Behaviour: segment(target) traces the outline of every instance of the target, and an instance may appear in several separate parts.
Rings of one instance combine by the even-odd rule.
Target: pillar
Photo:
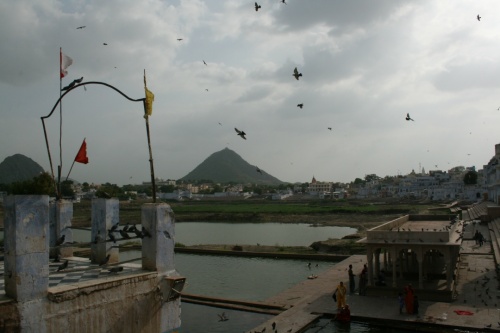
[[[368,247],[367,252],[367,257],[368,275],[368,284],[369,286],[373,286],[374,285],[373,276],[373,253],[374,255],[373,247]]]
[[[175,269],[174,262],[175,228],[175,221],[173,212],[168,204],[162,203],[143,204],[141,215],[142,228],[145,228],[151,235],[151,237],[144,237],[142,241],[142,265],[143,269],[164,273]]]
[[[50,256],[55,258],[59,254],[63,257],[69,257],[73,256],[73,248],[65,246],[56,248],[56,242],[63,234],[65,238],[63,243],[69,243],[73,242],[71,223],[73,215],[73,203],[65,200],[59,200],[50,204],[50,238],[49,242],[51,250],[50,251]]]
[[[17,195],[13,196],[7,196],[4,200],[5,219],[4,224],[4,240],[5,244],[4,269],[5,288],[6,296],[12,298],[18,302],[25,302],[40,299],[46,296],[49,280],[49,197],[45,195]]]
[[[379,248],[374,251],[375,256],[374,260],[375,258],[374,269],[375,275],[378,279],[378,277],[380,273],[380,257],[381,249]]]
[[[180,328],[181,324],[180,317],[180,298],[170,298],[172,290],[177,294],[182,291],[185,279],[179,276],[175,270],[174,259],[175,231],[175,220],[173,211],[167,203],[149,203],[143,205],[141,211],[141,218],[142,228],[150,233],[150,237],[145,236],[142,241],[142,268],[146,270],[157,271],[160,282],[160,288],[163,292],[162,304],[160,312],[161,314],[159,332],[173,332]],[[182,284],[176,285],[177,280]]]
[[[397,261],[397,249],[395,248],[391,248],[391,259],[394,258],[391,262],[392,262],[392,277],[393,282],[392,283],[392,287],[396,288],[397,286],[397,274],[396,269],[397,269],[396,265]]]
[[[415,256],[418,263],[418,268],[419,284],[419,288],[422,289],[423,289],[423,258],[424,256],[422,247],[419,246],[416,250],[415,252]]]
[[[119,261],[119,255],[118,244],[111,241],[104,241],[109,240],[108,231],[113,226],[119,224],[119,202],[117,198],[106,199],[100,198],[92,199],[91,224],[91,259],[92,263],[101,263],[109,253],[110,257],[108,263],[115,263]],[[121,238],[118,233],[113,234],[117,239]],[[96,238],[98,239],[97,244],[94,244]]]

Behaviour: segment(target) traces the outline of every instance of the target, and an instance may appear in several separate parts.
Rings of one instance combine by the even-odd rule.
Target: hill
[[[15,182],[29,180],[37,176],[45,170],[37,163],[31,159],[21,154],[16,154],[6,158],[0,164],[0,184],[9,184]]]
[[[235,152],[227,148],[214,153],[207,158],[192,171],[179,180],[189,181],[206,180],[210,180],[217,183],[226,183],[230,182],[241,183],[250,183],[275,185],[283,183],[283,182],[262,170],[260,174],[257,170],[257,167],[248,163]]]

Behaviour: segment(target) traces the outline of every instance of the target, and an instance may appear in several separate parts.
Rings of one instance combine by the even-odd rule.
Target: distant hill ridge
[[[257,172],[257,166],[251,165],[235,152],[227,148],[214,153],[207,158],[192,171],[180,179],[184,181],[210,180],[217,183],[226,183],[230,182],[243,183],[250,183],[276,185],[283,183],[283,182],[260,169],[261,173]]]
[[[9,184],[15,182],[30,180],[44,172],[44,169],[37,163],[31,159],[21,154],[15,154],[4,159],[4,161],[0,163],[0,184]]]

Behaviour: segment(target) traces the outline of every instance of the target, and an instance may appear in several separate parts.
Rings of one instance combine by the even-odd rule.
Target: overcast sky
[[[73,59],[62,86],[83,75],[85,81],[101,81],[114,86],[132,98],[144,98],[143,70],[147,70],[147,86],[155,95],[153,114],[150,118],[152,148],[156,178],[177,179],[186,175],[210,155],[227,147],[233,150],[249,163],[286,182],[331,181],[349,182],[373,173],[379,176],[406,174],[418,168],[447,170],[458,165],[482,168],[494,154],[494,145],[500,142],[500,5],[498,1],[290,0],[261,0],[258,13],[254,8],[254,1],[188,0],[172,1],[138,0],[2,0],[0,4],[0,161],[17,153],[25,155],[51,170],[40,117],[48,115],[59,97],[59,50]],[[82,182],[128,184],[151,180],[143,104],[129,101],[105,86],[88,85],[86,91],[81,87],[70,92],[62,102],[62,176],[66,176],[83,139],[87,141],[89,164],[75,164],[70,177]],[[46,121],[54,168],[59,164],[59,109]],[[237,136],[234,127],[246,132],[247,141]],[[303,75],[298,82],[292,75],[295,66]],[[405,121],[407,112],[415,121]]]

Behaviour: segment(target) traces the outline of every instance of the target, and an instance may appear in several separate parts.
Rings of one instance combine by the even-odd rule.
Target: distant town
[[[303,183],[272,185],[243,184],[235,183],[214,183],[208,180],[200,181],[180,181],[169,179],[154,179],[157,190],[157,198],[161,200],[197,200],[215,198],[240,198],[245,199],[258,197],[272,200],[299,199],[329,199],[333,200],[352,199],[391,198],[412,199],[434,201],[447,201],[462,200],[473,201],[487,200],[499,203],[500,187],[500,144],[496,144],[495,149],[495,154],[482,169],[476,171],[474,167],[457,166],[447,170],[431,170],[427,172],[423,169],[404,175],[380,177],[374,174],[365,175],[364,179],[356,178],[352,183],[343,183],[321,180],[317,180],[313,175],[310,183]],[[121,200],[129,200],[146,199],[152,195],[151,182],[144,182],[139,185],[125,185],[121,187],[111,184],[96,184],[68,182],[64,184],[63,195],[67,198],[77,202],[83,199],[91,199],[97,197],[117,197]],[[6,193],[0,193],[0,198]]]
[[[423,169],[403,175],[379,177],[375,174],[368,174],[349,183],[343,183],[324,180],[318,180],[312,175],[311,181],[307,183],[284,183],[277,185],[232,182],[224,183],[217,183],[210,180],[200,180],[192,181],[155,178],[157,200],[198,200],[215,198],[219,199],[228,198],[238,199],[263,198],[272,200],[301,199],[326,199],[337,200],[348,199],[393,198],[435,201],[451,201],[460,200],[473,201],[488,200],[500,204],[500,144],[496,144],[495,153],[487,164],[483,165],[482,169],[476,171],[475,167],[456,166],[448,170],[431,170],[427,172]],[[122,200],[134,200],[151,198],[152,194],[151,182],[145,182],[120,186],[108,183],[100,184],[79,183],[75,181],[66,181],[61,183],[61,192],[64,198],[75,202],[98,197],[116,197]],[[5,195],[12,194],[0,188],[0,202]]]

